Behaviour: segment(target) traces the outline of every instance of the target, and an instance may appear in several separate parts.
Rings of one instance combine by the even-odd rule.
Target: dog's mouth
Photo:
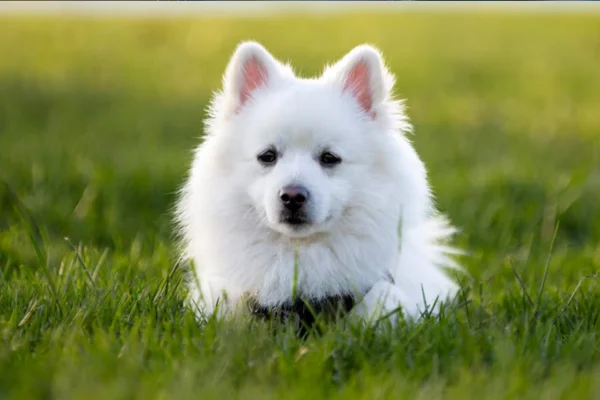
[[[295,228],[299,228],[308,225],[310,222],[306,215],[304,213],[284,211],[281,215],[280,221],[282,223]]]
[[[282,220],[282,221],[288,225],[295,226],[300,226],[305,225],[309,222],[306,219],[306,218],[294,216]]]
[[[328,215],[323,221],[317,221],[311,218],[303,212],[296,212],[282,211],[275,229],[286,235],[297,238],[304,237],[318,233],[325,232],[329,229],[334,218],[333,214]]]

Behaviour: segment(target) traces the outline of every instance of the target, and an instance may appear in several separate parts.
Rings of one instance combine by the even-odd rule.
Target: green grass
[[[456,14],[415,14],[257,19],[106,20],[22,18],[0,19],[0,289],[0,398],[220,398],[448,398],[529,398],[536,399],[597,398],[600,391],[600,288],[595,277],[600,259],[600,16]],[[397,95],[408,99],[409,112],[416,129],[414,144],[428,166],[440,207],[462,231],[456,242],[471,252],[463,261],[471,275],[457,304],[441,316],[374,335],[372,331],[331,327],[322,336],[300,341],[284,328],[272,336],[262,324],[197,323],[184,304],[183,270],[173,269],[175,257],[169,211],[201,131],[205,106],[237,41],[250,38],[262,41],[278,58],[292,61],[303,75],[314,74],[362,41],[380,45],[397,77]]]

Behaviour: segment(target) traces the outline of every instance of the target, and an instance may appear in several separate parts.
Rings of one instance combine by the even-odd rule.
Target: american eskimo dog
[[[193,260],[195,277],[192,281],[190,300],[205,314],[216,312],[234,316],[246,309],[244,302],[249,293],[261,307],[287,307],[295,295],[313,301],[339,296],[357,299],[350,313],[364,319],[377,318],[401,309],[405,316],[417,317],[430,307],[455,295],[458,287],[444,270],[448,267],[458,267],[451,256],[454,250],[446,241],[455,231],[435,209],[424,165],[405,136],[411,129],[401,102],[392,99],[394,79],[384,64],[380,52],[369,45],[359,45],[315,79],[297,78],[291,67],[278,61],[261,45],[255,42],[244,42],[237,47],[225,71],[222,90],[213,99],[203,141],[195,151],[192,168],[178,200],[176,217],[182,240],[182,258]]]

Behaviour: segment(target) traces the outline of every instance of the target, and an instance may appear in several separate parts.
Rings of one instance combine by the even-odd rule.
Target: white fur
[[[401,104],[391,98],[394,79],[385,67],[379,51],[367,45],[358,46],[316,79],[302,79],[295,76],[291,68],[278,62],[259,44],[247,41],[237,48],[225,73],[222,93],[217,93],[212,103],[203,143],[197,148],[188,180],[182,190],[177,209],[177,219],[181,233],[184,258],[193,260],[198,286],[192,281],[191,301],[206,313],[214,312],[216,303],[226,315],[242,308],[240,298],[247,292],[255,294],[263,305],[278,305],[290,299],[294,284],[295,248],[298,254],[297,293],[310,298],[351,291],[368,292],[353,314],[368,318],[402,307],[406,315],[417,317],[427,306],[455,295],[458,287],[443,271],[443,267],[457,267],[449,256],[455,251],[445,245],[453,230],[435,210],[424,166],[405,135],[410,129]],[[287,184],[302,184],[310,190],[309,214],[313,222],[307,229],[297,231],[279,222],[279,190]],[[363,109],[354,94],[358,91],[343,89],[358,63],[367,67],[368,79],[357,83],[370,97],[370,110]],[[263,83],[252,91],[251,99],[244,104],[240,98],[247,75],[247,61],[253,59],[265,71]],[[257,155],[273,144],[282,153],[274,167],[266,167],[257,162]],[[325,147],[342,157],[342,164],[325,170],[316,158]]]

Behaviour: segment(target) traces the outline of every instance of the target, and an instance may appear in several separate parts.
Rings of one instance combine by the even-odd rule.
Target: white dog
[[[444,267],[457,267],[450,256],[455,251],[445,243],[454,230],[435,211],[423,164],[404,134],[411,130],[401,103],[390,98],[394,80],[384,65],[380,53],[368,45],[358,46],[316,79],[303,79],[296,76],[290,67],[279,62],[260,44],[245,41],[236,50],[225,72],[222,91],[213,98],[203,143],[197,148],[189,177],[182,190],[177,209],[177,218],[183,243],[183,257],[194,261],[197,286],[192,284],[191,299],[208,315],[217,309],[227,314],[244,309],[244,294],[252,293],[260,306],[280,307],[290,303],[293,294],[315,301],[326,297],[359,294],[352,313],[363,318],[376,318],[402,307],[404,315],[416,317],[428,307],[455,295],[458,287],[444,272]]]

